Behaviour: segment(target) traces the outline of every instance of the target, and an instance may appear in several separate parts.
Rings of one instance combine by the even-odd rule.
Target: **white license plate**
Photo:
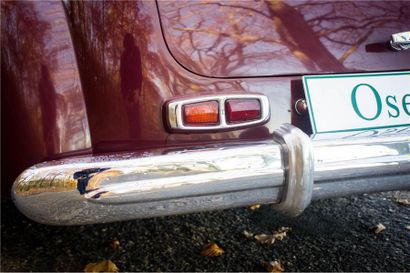
[[[368,130],[406,127],[410,127],[410,71],[402,72],[350,74],[322,75],[303,76],[303,81],[305,93],[308,105],[310,118],[314,135],[324,134],[341,133],[354,132]]]

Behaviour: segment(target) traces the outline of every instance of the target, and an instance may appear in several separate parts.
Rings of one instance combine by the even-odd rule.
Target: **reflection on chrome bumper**
[[[12,192],[17,207],[30,218],[42,223],[67,225],[95,223],[200,211],[250,205],[258,203],[273,203],[278,210],[293,216],[300,214],[313,199],[332,197],[358,193],[406,189],[410,189],[410,140],[408,136],[377,137],[352,140],[311,141],[307,135],[291,125],[284,125],[274,133],[274,141],[176,152],[148,157],[137,157],[130,155],[117,155],[105,157],[83,157],[43,163],[26,170],[15,181]]]

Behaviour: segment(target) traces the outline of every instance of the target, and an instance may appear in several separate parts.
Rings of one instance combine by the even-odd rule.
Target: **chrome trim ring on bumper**
[[[289,124],[284,124],[279,129],[274,132],[274,140],[281,145],[282,153],[283,166],[285,166],[285,179],[284,192],[280,203],[274,208],[290,216],[297,216],[310,204],[312,196],[314,167],[313,152],[311,142],[309,137],[299,129]]]
[[[332,197],[358,193],[391,190],[410,189],[410,140],[407,135],[383,137],[372,137],[354,140],[313,141],[305,134],[295,127],[287,124],[282,126],[274,134],[274,141],[183,151],[146,157],[135,156],[131,154],[121,155],[80,157],[42,163],[29,168],[18,177],[13,185],[12,196],[18,208],[27,216],[39,222],[48,224],[67,225],[96,223],[192,212],[243,206],[259,203],[273,203],[278,210],[293,216],[300,214],[312,199]]]

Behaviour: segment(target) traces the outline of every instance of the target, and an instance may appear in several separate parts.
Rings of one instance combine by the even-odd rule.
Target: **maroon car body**
[[[166,150],[222,143],[244,143],[271,139],[274,130],[284,123],[291,123],[309,134],[311,130],[308,113],[295,114],[294,102],[304,97],[301,76],[311,74],[346,73],[409,70],[410,51],[394,52],[385,45],[392,33],[407,31],[410,25],[410,3],[406,1],[258,1],[252,2],[215,1],[49,1],[3,1],[1,21],[2,159],[2,193],[8,194],[14,180],[25,169],[40,162],[82,155],[99,155],[126,152],[161,154]],[[164,103],[175,98],[200,96],[206,94],[238,94],[258,93],[266,95],[270,99],[271,117],[267,123],[245,129],[196,133],[178,133],[167,131],[163,107]]]

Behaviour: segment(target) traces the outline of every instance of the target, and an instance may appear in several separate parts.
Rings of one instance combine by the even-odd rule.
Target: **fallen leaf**
[[[287,232],[291,230],[291,228],[287,227],[282,227],[275,231],[274,230],[273,234],[259,234],[254,236],[254,238],[262,244],[266,244],[270,245],[274,243],[277,240],[282,240],[287,236]]]
[[[212,243],[207,244],[203,249],[200,254],[201,254],[201,256],[209,257],[213,257],[220,256],[224,253],[224,250],[218,246],[215,242],[210,242]]]
[[[263,260],[262,264],[268,272],[276,273],[283,272],[285,270],[283,265],[282,265],[280,261],[276,260],[275,261],[265,262]]]
[[[372,231],[376,234],[377,234],[385,230],[387,228],[382,224],[380,223],[374,227],[371,228]]]
[[[274,235],[263,234],[259,234],[254,236],[255,239],[262,244],[266,244],[270,245],[274,243],[276,239],[274,236]]]
[[[117,266],[110,260],[103,260],[95,263],[91,263],[87,264],[84,270],[84,272],[118,272],[119,270]]]
[[[396,201],[398,204],[405,205],[410,205],[410,199],[406,199],[400,198],[402,199],[396,199]]]
[[[120,247],[120,242],[119,241],[115,239],[116,240],[112,240],[111,243],[111,247],[116,250],[117,249]]]
[[[250,210],[255,210],[259,209],[261,205],[260,204],[256,204],[249,207]]]
[[[254,234],[249,232],[245,230],[244,229],[243,233],[245,237],[249,239],[252,238],[253,238]]]
[[[289,227],[280,227],[278,231],[274,232],[274,236],[279,240],[283,240],[283,238],[287,236],[287,232],[291,230],[291,228]]]
[[[394,193],[393,200],[393,201],[401,205],[410,205],[410,191],[397,191]]]

